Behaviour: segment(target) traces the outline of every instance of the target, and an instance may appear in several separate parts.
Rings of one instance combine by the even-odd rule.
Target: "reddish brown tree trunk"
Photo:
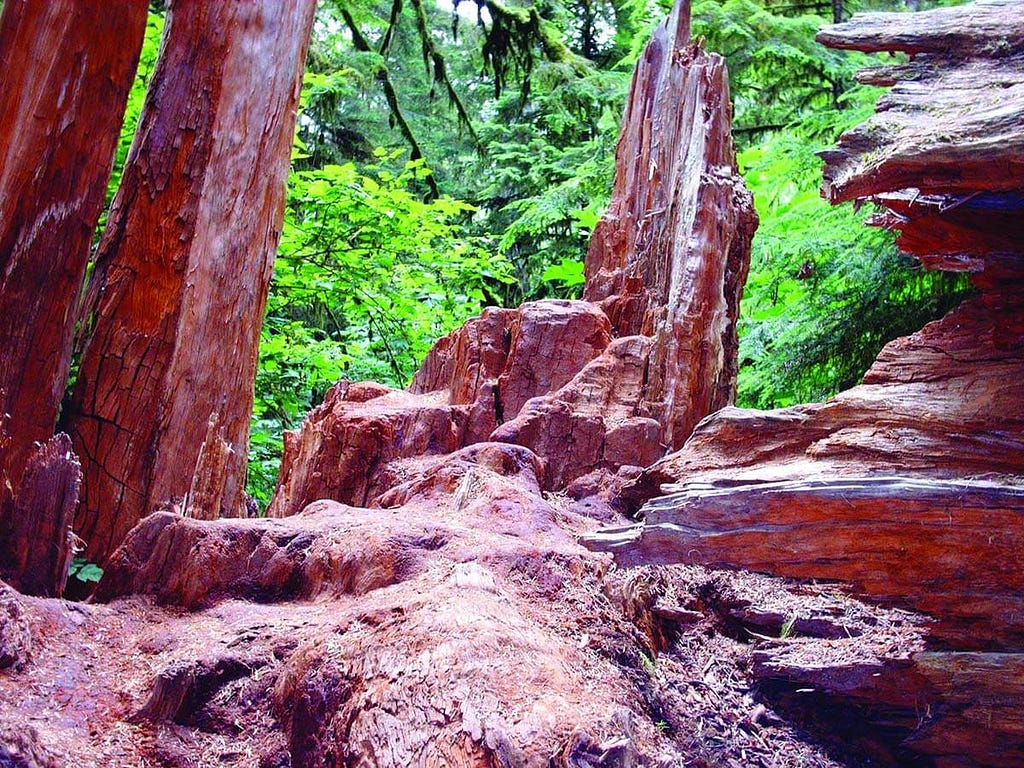
[[[53,0],[49,2],[5,2],[0,23],[0,429],[6,429],[9,438],[0,453],[0,512],[11,503],[11,493],[18,485],[34,443],[50,438],[68,377],[73,319],[72,309],[83,280],[91,239],[102,208],[127,98],[139,56],[148,9],[144,2],[93,0]]]
[[[68,424],[84,469],[82,522],[78,527],[90,558],[103,560],[134,524],[160,502],[187,495],[211,415],[218,413],[222,437],[231,447],[215,515],[237,515],[242,499],[259,330],[283,216],[284,194],[301,77],[315,0],[235,0],[205,4],[180,0],[169,7],[163,50],[149,92],[134,145],[100,247],[96,275],[87,304],[95,310],[95,327],[84,351]]]

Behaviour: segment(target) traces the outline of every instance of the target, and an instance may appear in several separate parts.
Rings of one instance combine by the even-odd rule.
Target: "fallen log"
[[[917,13],[881,13],[856,15],[851,21],[822,29],[816,40],[830,47],[866,51],[899,51],[913,55],[910,62],[867,69],[858,75],[860,81],[893,88],[879,100],[875,116],[842,135],[837,148],[820,153],[825,162],[823,193],[832,203],[870,197],[885,210],[872,223],[900,231],[899,245],[904,252],[920,257],[927,266],[956,271],[980,272],[985,267],[983,257],[993,251],[1020,253],[1024,241],[1019,223],[1024,205],[1019,194],[1024,184],[1024,24],[1020,3],[1012,0],[983,0],[969,5]]]
[[[799,639],[765,643],[753,653],[752,675],[766,699],[780,711],[796,718],[827,720],[845,739],[881,737],[898,749],[933,757],[935,766],[966,768],[977,766],[1008,768],[1024,764],[1024,721],[1019,704],[1024,700],[1024,653],[918,652],[907,658],[879,656],[873,658],[849,657],[843,640],[829,645]]]
[[[612,552],[620,566],[661,563],[697,563],[717,567],[741,568],[800,578],[833,580],[850,584],[857,593],[887,604],[911,608],[936,618],[932,640],[963,649],[1024,647],[1024,574],[1017,559],[1024,544],[1024,487],[1005,483],[887,476],[862,476],[788,480],[734,485],[726,481],[667,486],[668,495],[649,501],[641,510],[645,523],[586,535],[581,540],[589,549]]]

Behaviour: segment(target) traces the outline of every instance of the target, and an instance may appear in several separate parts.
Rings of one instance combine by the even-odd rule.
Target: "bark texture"
[[[58,597],[63,594],[75,549],[75,537],[72,531],[82,475],[79,461],[71,449],[71,442],[66,434],[60,433],[38,448],[29,459],[17,494],[14,500],[10,517],[0,529],[0,577],[25,594]]]
[[[0,20],[0,340],[0,429],[6,428],[9,441],[0,453],[0,517],[6,514],[34,445],[51,437],[69,372],[76,300],[83,280],[92,236],[101,211],[128,96],[141,48],[147,13],[146,4],[127,0],[56,0],[44,3],[6,2]]]
[[[725,61],[689,41],[689,4],[681,1],[657,31],[636,70],[616,157],[616,183],[609,212],[596,229],[587,259],[587,301],[541,301],[512,310],[489,309],[434,345],[406,394],[341,383],[297,432],[287,435],[278,488],[267,514],[293,515],[314,499],[329,498],[351,504],[374,505],[401,476],[401,462],[420,455],[445,453],[486,440],[513,443],[532,450],[542,461],[541,483],[547,490],[564,489],[583,477],[609,479],[623,468],[645,466],[685,439],[699,419],[733,399],[736,373],[736,318],[756,221],[751,198],[736,172]],[[579,494],[596,483],[577,485]]]
[[[136,522],[162,501],[186,497],[211,415],[218,413],[223,439],[229,446],[221,491],[206,516],[235,515],[241,509],[258,337],[283,215],[284,193],[302,71],[315,2],[308,0],[245,2],[235,0],[215,3],[175,2],[169,7],[161,56],[150,86],[136,138],[101,244],[87,303],[95,317],[66,424],[84,465],[83,506],[79,528],[91,559],[102,561]]]

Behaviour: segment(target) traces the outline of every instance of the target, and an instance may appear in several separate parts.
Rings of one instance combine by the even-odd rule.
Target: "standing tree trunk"
[[[2,528],[35,443],[47,440],[52,434],[69,371],[74,318],[72,310],[83,280],[91,241],[102,207],[127,100],[141,48],[147,15],[147,4],[128,0],[51,0],[47,2],[7,1],[0,17],[0,434],[0,481],[0,524]]]
[[[211,416],[219,413],[220,434],[230,447],[214,515],[236,515],[241,508],[259,333],[283,216],[285,188],[301,78],[316,0],[224,0],[217,2],[176,1],[169,6],[161,55],[147,97],[136,138],[100,246],[95,275],[86,303],[95,323],[85,347],[67,424],[84,469],[80,534],[87,542],[87,557],[102,562],[134,524],[158,503],[187,496]]]

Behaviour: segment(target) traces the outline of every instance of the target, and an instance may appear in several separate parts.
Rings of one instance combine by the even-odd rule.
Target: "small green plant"
[[[797,619],[797,615],[793,615],[783,623],[780,629],[780,638],[785,639],[792,636],[795,623]]]
[[[69,571],[69,577],[85,583],[94,583],[99,582],[103,574],[103,569],[96,564],[88,561],[83,557],[79,556],[73,558]]]
[[[644,669],[650,677],[654,678],[657,674],[657,671],[655,661],[645,653],[641,651],[639,654],[642,665]]]

